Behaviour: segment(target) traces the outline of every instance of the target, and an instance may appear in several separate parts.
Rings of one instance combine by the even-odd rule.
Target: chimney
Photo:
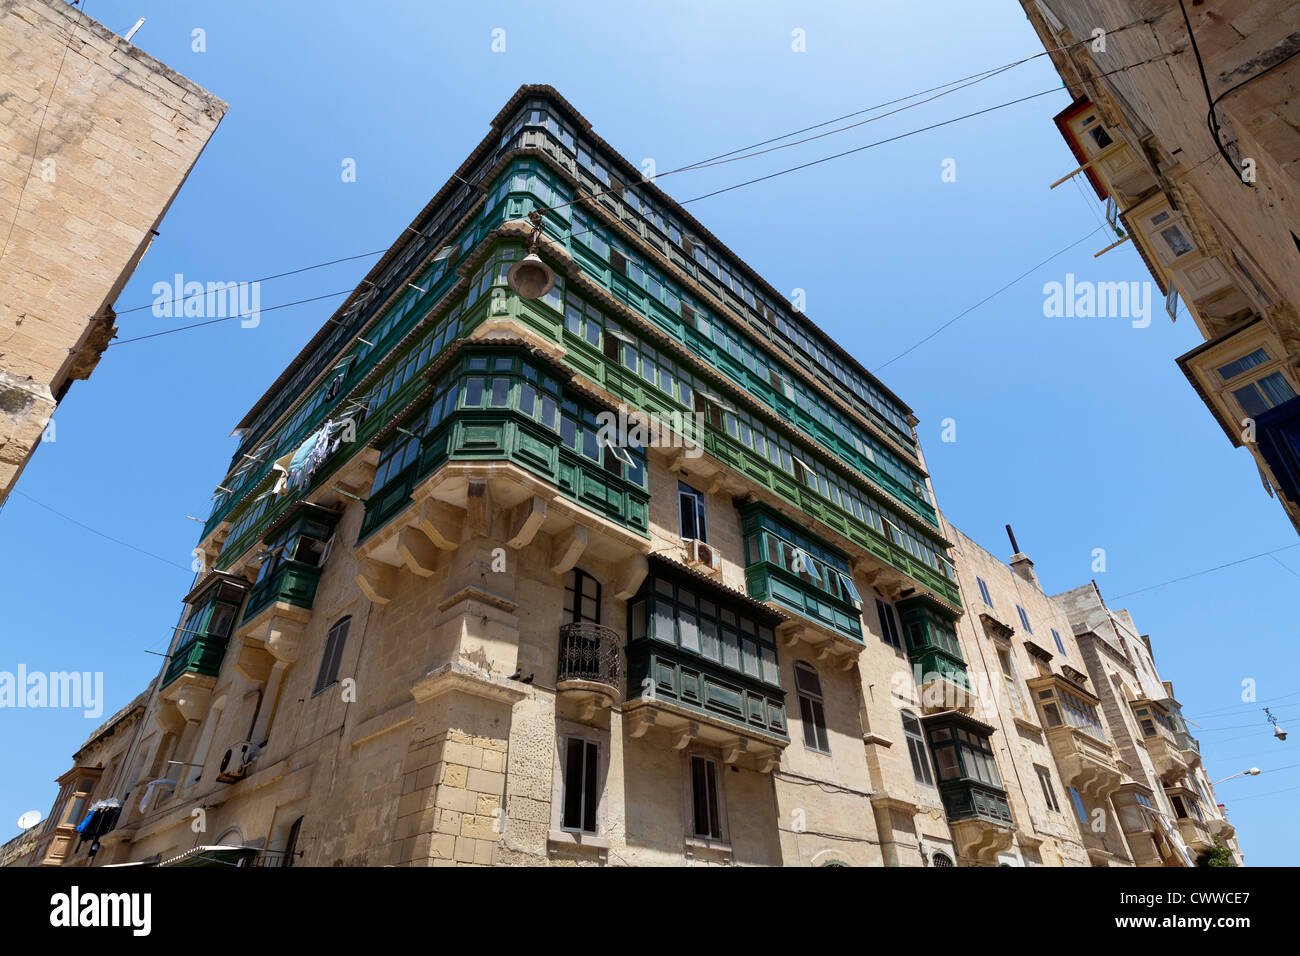
[[[1008,523],[1005,527],[1014,552],[1009,563],[1015,573],[1041,591],[1041,586],[1033,569],[1034,565],[1031,559],[1020,551],[1011,527]]]

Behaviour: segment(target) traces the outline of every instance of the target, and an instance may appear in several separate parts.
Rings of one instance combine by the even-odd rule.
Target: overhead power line
[[[121,339],[110,342],[109,347],[135,342],[230,321],[234,319],[248,318],[249,314],[238,314],[213,319],[184,326],[171,328],[144,335],[126,339]],[[340,291],[298,300],[258,310],[258,314],[275,311],[298,305],[350,294],[354,289],[347,289]]]
[[[1222,564],[1163,582],[1113,597],[1108,600],[1112,602],[1177,583],[1240,564],[1279,553],[1300,546],[1300,542],[1273,550]]]
[[[98,536],[143,555],[147,556],[176,568],[192,573],[192,568],[177,563],[157,554],[138,547],[125,541],[107,534],[31,497],[22,491],[17,490],[13,493],[30,501],[34,504]]]
[[[1075,43],[1041,52],[932,87],[791,131],[655,175],[655,179],[683,172],[697,170],[766,154],[775,150],[762,148],[785,139],[819,129],[828,125],[934,93],[930,98],[906,105],[888,113],[776,147],[783,149],[849,130],[928,103],[940,97],[969,87],[1053,52],[1062,52],[1081,44],[1094,41],[1090,38]],[[338,258],[246,281],[253,282],[267,282],[358,259],[383,254],[387,248]],[[116,311],[118,316],[153,308],[159,304],[154,302]],[[1145,21],[1135,20],[1107,33],[1113,36]],[[172,305],[183,303],[187,297],[183,295],[170,301]],[[570,203],[549,207],[556,210]]]

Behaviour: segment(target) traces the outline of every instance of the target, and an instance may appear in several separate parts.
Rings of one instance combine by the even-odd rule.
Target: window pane
[[[568,738],[565,762],[563,828],[580,829],[582,825],[583,781],[583,766],[585,750],[585,742],[579,738]]]
[[[584,806],[583,829],[590,833],[597,833],[596,813],[598,802],[598,748],[594,742],[586,742]]]

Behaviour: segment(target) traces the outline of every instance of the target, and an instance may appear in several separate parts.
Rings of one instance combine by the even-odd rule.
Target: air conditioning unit
[[[685,543],[687,563],[696,568],[710,572],[716,572],[721,570],[721,561],[720,556],[714,547],[698,539],[691,539]]]
[[[252,762],[256,757],[258,748],[251,741],[245,741],[236,744],[227,750],[222,758],[216,780],[223,783],[233,783],[243,778],[249,770]]]

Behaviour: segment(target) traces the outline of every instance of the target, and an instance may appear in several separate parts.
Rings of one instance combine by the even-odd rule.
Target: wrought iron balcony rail
[[[623,670],[619,634],[607,627],[589,622],[568,623],[561,627],[558,670],[558,681],[579,680],[605,684],[616,688],[620,687]]]

